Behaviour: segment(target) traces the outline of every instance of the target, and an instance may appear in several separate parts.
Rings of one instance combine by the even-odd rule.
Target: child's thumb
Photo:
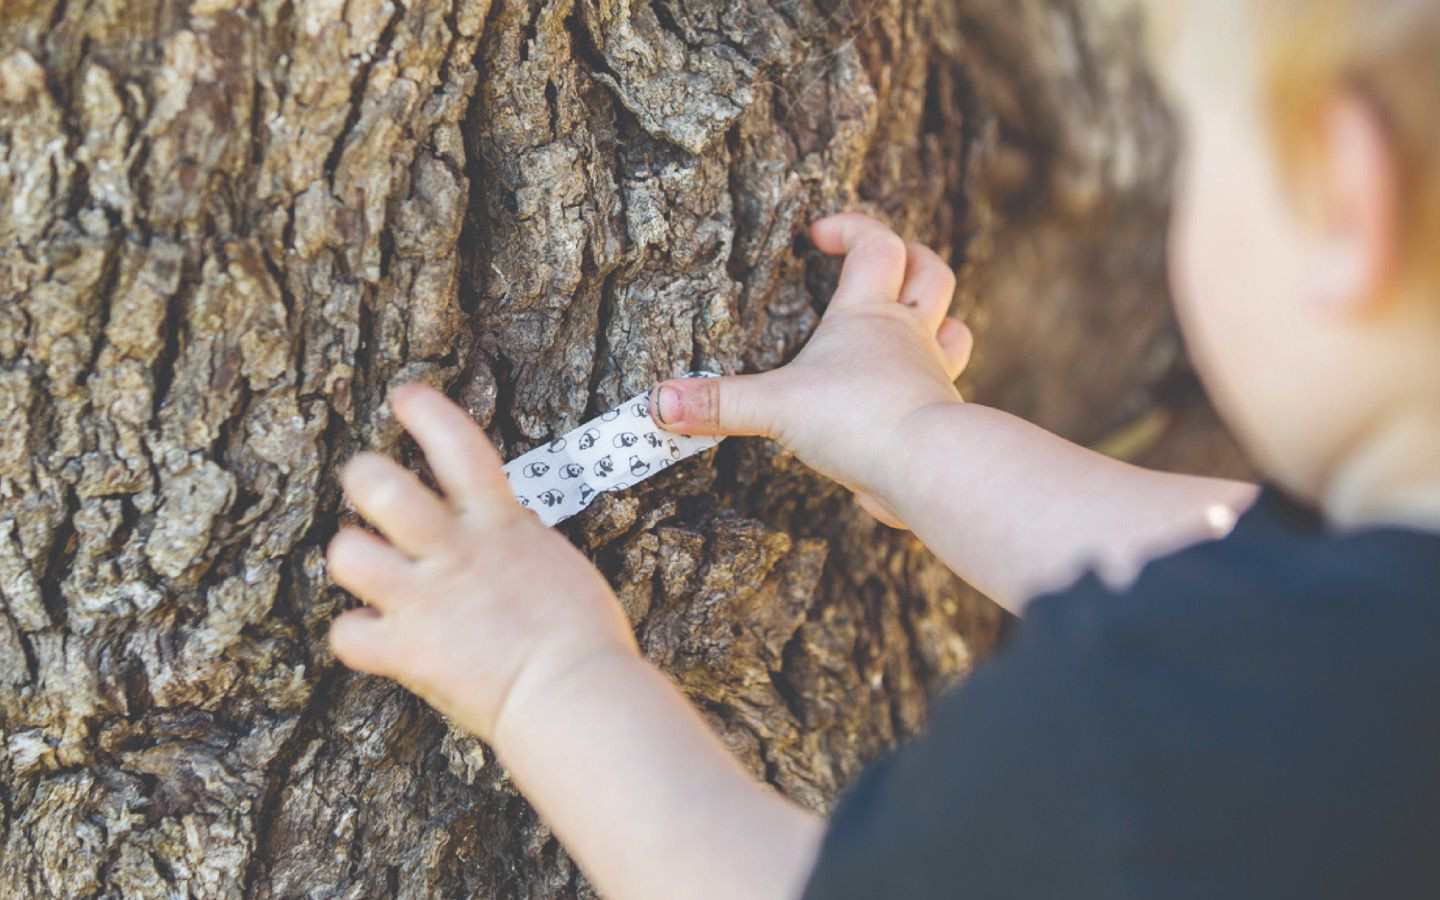
[[[768,373],[761,374],[677,379],[660,383],[651,393],[651,416],[667,430],[688,434],[711,435],[750,435],[773,436],[774,406],[774,387]]]

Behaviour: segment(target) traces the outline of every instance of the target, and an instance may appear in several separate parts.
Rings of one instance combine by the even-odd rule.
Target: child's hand
[[[883,494],[887,452],[906,416],[925,406],[961,401],[953,383],[968,361],[973,339],[963,323],[946,315],[956,283],[952,270],[929,248],[904,241],[876,220],[853,212],[816,220],[811,229],[812,240],[824,253],[847,254],[836,290],[814,335],[791,363],[762,374],[665,381],[652,394],[652,416],[665,427],[682,433],[760,435],[776,439],[810,466],[857,491],[864,506],[884,522],[900,525],[878,494]]]
[[[357,509],[388,538],[388,542],[358,528],[343,528],[329,545],[328,566],[334,581],[371,605],[341,614],[331,625],[330,640],[335,656],[351,668],[395,679],[480,738],[491,740],[500,719],[561,679],[601,657],[637,653],[631,628],[605,580],[573,546],[516,503],[490,439],[462,410],[437,391],[416,383],[395,389],[390,400],[396,416],[418,442],[446,495],[439,497],[399,464],[381,454],[359,453],[341,472],[342,485]]]

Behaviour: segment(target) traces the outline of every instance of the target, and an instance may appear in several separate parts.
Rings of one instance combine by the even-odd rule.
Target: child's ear
[[[1336,92],[1322,108],[1319,136],[1318,170],[1307,183],[1319,194],[1313,198],[1320,231],[1309,254],[1303,300],[1323,310],[1341,315],[1364,314],[1385,300],[1395,268],[1399,249],[1399,177],[1393,143],[1379,111],[1363,95],[1350,89]]]

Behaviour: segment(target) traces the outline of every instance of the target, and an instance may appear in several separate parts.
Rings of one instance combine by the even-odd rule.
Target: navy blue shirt
[[[836,808],[806,898],[1235,898],[1440,897],[1440,534],[1390,528],[1333,535],[1309,512],[1268,487],[1228,536],[1152,561],[1127,591],[1109,591],[1090,573],[1065,591],[1035,599],[1013,640],[934,707],[927,733],[864,772]]]

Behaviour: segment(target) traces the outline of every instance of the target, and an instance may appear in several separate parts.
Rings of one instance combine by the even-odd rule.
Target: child
[[[766,374],[664,382],[652,395],[652,416],[676,432],[768,435],[855,492],[883,520],[908,526],[958,573],[1027,619],[1015,640],[934,709],[930,731],[861,777],[827,825],[748,777],[667,679],[638,655],[630,627],[606,583],[573,547],[513,501],[492,445],[457,406],[418,384],[396,389],[390,402],[435,469],[444,500],[388,458],[362,453],[343,470],[344,489],[389,541],[349,528],[336,536],[328,560],[335,580],[370,603],[335,620],[330,640],[346,665],[397,679],[492,745],[520,787],[605,895],[624,897],[908,896],[1195,897],[1440,896],[1440,439],[1440,164],[1440,9],[1428,0],[1207,0],[1187,7],[1163,66],[1188,138],[1173,229],[1173,280],[1183,327],[1206,385],[1271,486],[1160,474],[1105,459],[997,411],[962,402],[951,383],[968,356],[969,333],[946,314],[954,278],[935,254],[854,213],[815,222],[814,244],[846,258],[835,294],[814,336],[792,363]]]

